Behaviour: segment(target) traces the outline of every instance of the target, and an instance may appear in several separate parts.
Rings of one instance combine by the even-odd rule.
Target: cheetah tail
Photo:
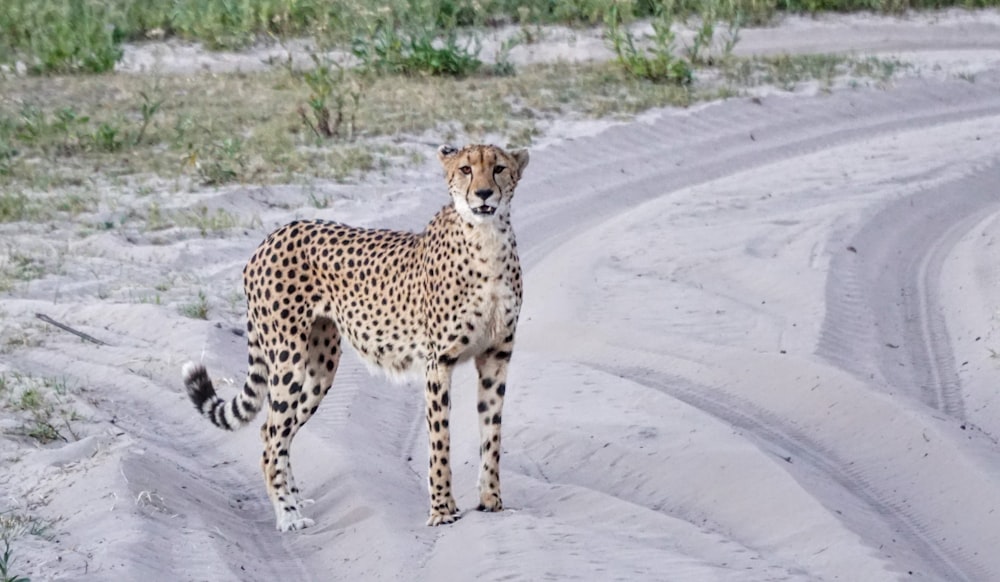
[[[203,365],[188,362],[183,368],[182,373],[184,384],[188,394],[198,411],[215,425],[226,430],[236,430],[251,420],[261,409],[263,394],[250,386],[249,377],[244,390],[227,401],[218,396],[206,369]]]

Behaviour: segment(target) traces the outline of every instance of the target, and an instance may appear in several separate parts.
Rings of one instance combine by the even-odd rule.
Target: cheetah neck
[[[474,255],[478,255],[480,259],[488,263],[495,261],[503,262],[510,253],[514,245],[514,238],[513,231],[509,223],[494,223],[471,225],[465,222],[462,227],[467,242]]]
[[[443,223],[444,228],[436,229],[432,228],[428,231],[439,231],[442,236],[455,237],[464,240],[470,253],[486,265],[498,264],[509,260],[509,256],[516,247],[514,232],[510,224],[508,214],[499,214],[495,220],[472,224],[462,219],[457,210],[452,206],[447,206],[438,215],[434,221]]]

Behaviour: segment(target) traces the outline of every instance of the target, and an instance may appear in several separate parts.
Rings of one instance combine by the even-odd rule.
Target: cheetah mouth
[[[493,215],[496,211],[496,207],[491,206],[485,204],[471,209],[474,214],[484,216],[489,216]]]

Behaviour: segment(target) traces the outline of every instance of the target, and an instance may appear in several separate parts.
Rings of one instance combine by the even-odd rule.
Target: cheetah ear
[[[438,154],[439,160],[443,163],[449,158],[455,155],[459,150],[453,146],[445,144],[446,145],[441,145],[438,149]]]
[[[524,170],[527,166],[529,162],[529,153],[527,149],[521,149],[517,150],[514,150],[509,153],[514,158],[518,165],[518,176],[522,175]]]

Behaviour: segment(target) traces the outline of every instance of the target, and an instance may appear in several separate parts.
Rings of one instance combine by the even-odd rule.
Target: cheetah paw
[[[432,509],[426,524],[428,526],[435,526],[453,523],[460,517],[457,507],[453,503],[441,509]]]
[[[481,502],[477,507],[477,511],[490,512],[499,512],[503,510],[503,505],[499,495],[492,494],[481,498]]]
[[[314,520],[300,516],[298,517],[287,516],[287,518],[280,520],[277,524],[277,529],[282,532],[292,531],[304,529],[312,526],[315,524]]]

